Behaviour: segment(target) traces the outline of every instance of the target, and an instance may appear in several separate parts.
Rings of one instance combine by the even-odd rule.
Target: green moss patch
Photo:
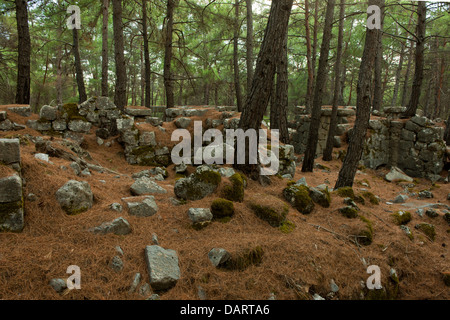
[[[211,211],[213,215],[213,219],[216,220],[220,220],[224,222],[227,220],[233,216],[235,211],[233,202],[225,199],[218,198],[213,201],[211,205]]]
[[[394,222],[398,225],[404,225],[410,222],[412,218],[411,213],[407,211],[398,211],[391,215],[394,219]]]
[[[79,112],[78,105],[75,103],[67,103],[62,106],[62,111],[61,109],[63,116],[64,114],[66,115],[65,117],[67,121],[78,120],[89,121],[84,117],[79,114]]]
[[[349,206],[339,209],[339,212],[344,216],[347,218],[351,219],[359,217],[358,216],[358,209],[352,206]]]
[[[242,271],[253,265],[259,265],[262,261],[264,253],[263,249],[259,246],[252,249],[245,250],[242,252],[234,255],[232,254],[230,259],[225,263],[223,267],[230,270]]]
[[[294,231],[296,227],[295,223],[291,222],[292,221],[285,220],[281,225],[279,228],[282,233],[288,234]]]
[[[283,192],[285,199],[289,201],[300,213],[305,214],[309,214],[314,210],[315,205],[313,201],[310,196],[310,191],[308,187],[302,185],[300,186],[295,185],[284,189]]]
[[[415,226],[416,229],[424,233],[427,237],[433,241],[435,240],[436,234],[435,228],[433,225],[425,223],[423,223]]]
[[[361,231],[359,234],[358,241],[361,244],[367,246],[373,243],[373,234],[374,234],[372,222],[368,219],[366,217],[359,215],[360,220],[364,222],[366,226],[366,229]]]
[[[236,202],[242,202],[244,199],[244,181],[242,177],[238,172],[229,178],[232,185],[228,185],[224,186],[223,191],[223,197],[228,200]]]
[[[355,195],[353,189],[350,187],[343,187],[341,188],[340,188],[335,191],[338,196],[345,198],[350,198],[353,200],[355,200]]]
[[[372,193],[368,191],[362,193],[362,196],[366,199],[372,204],[377,205],[379,205],[379,199]]]

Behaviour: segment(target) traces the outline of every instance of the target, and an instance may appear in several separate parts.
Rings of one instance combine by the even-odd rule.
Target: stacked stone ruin
[[[0,232],[20,232],[24,226],[24,214],[23,185],[21,174],[20,139],[0,139],[0,164],[10,167],[16,172],[0,179]]]
[[[426,178],[436,181],[441,179],[440,174],[444,167],[447,149],[444,139],[444,128],[436,125],[430,120],[424,117],[416,116],[409,119],[400,119],[400,115],[406,110],[401,107],[391,107],[384,110],[370,120],[368,134],[364,146],[361,164],[369,168],[376,169],[383,166],[392,167],[398,167],[411,177]],[[297,154],[303,154],[306,148],[311,120],[304,107],[296,107],[296,120],[290,123],[292,143]],[[348,117],[355,115],[354,107],[339,108],[338,115],[338,125],[336,135],[334,139],[335,147],[340,147],[343,140],[349,139],[353,128],[348,122]],[[319,141],[316,156],[321,156],[325,147],[331,118],[331,108],[322,108],[319,135]]]
[[[22,130],[26,128],[25,126],[16,123],[11,121],[8,117],[8,112],[6,111],[0,111],[0,131],[13,131]],[[9,107],[7,111],[12,112],[24,117],[29,117],[31,114],[31,110],[30,106],[20,106],[16,107]]]

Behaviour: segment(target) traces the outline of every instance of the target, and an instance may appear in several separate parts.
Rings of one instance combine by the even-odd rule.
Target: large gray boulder
[[[127,204],[130,215],[141,217],[148,217],[152,216],[157,213],[158,207],[153,196],[146,196],[145,198],[139,197],[135,197],[125,198],[121,199]]]
[[[188,215],[193,224],[195,228],[200,228],[204,227],[210,223],[213,218],[213,214],[209,208],[190,208],[188,211]]]
[[[156,182],[145,176],[143,176],[135,181],[135,182],[131,187],[131,193],[136,196],[152,194],[163,194],[167,193],[167,190],[166,190],[157,184]]]
[[[22,185],[22,179],[17,175],[10,176],[0,179],[0,232],[6,231],[9,232],[20,232],[24,226],[24,212],[23,208]]]
[[[56,197],[59,203],[63,209],[67,214],[74,215],[81,213],[90,209],[93,205],[93,194],[90,187],[88,183],[84,181],[82,182],[74,180],[70,180],[62,187],[56,192]]]
[[[385,179],[390,182],[397,181],[402,181],[413,182],[413,178],[412,178],[407,175],[400,169],[396,167],[393,167],[389,173],[385,176]]]
[[[180,271],[178,257],[176,251],[168,249],[165,249],[157,245],[154,245],[145,247],[145,259],[147,264],[151,287],[156,291],[167,290],[175,286],[180,277]]]

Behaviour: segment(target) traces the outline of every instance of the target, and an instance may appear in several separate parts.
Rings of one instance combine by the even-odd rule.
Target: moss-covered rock
[[[219,198],[213,201],[211,205],[211,211],[213,215],[213,219],[215,220],[226,221],[233,216],[235,211],[233,202],[225,199]]]
[[[424,233],[427,237],[433,241],[435,240],[436,234],[435,228],[433,225],[425,223],[422,223],[415,226],[416,229]]]
[[[200,200],[209,195],[215,192],[221,182],[221,175],[217,172],[213,170],[206,166],[202,166],[197,168],[196,172],[192,174],[187,178],[177,180],[175,184],[174,191],[177,197],[186,200]]]
[[[351,206],[347,206],[347,207],[340,208],[339,211],[341,214],[347,218],[353,219],[358,217],[358,209],[355,207]]]
[[[325,190],[319,190],[315,188],[310,188],[309,190],[309,194],[312,200],[316,203],[325,208],[329,208],[331,203],[331,197],[327,187]]]
[[[309,214],[314,210],[315,205],[313,201],[310,196],[310,191],[308,187],[303,185],[296,185],[285,188],[283,191],[283,194],[286,200],[295,208],[302,214]]]
[[[78,107],[78,104],[74,103],[68,103],[61,106],[61,112],[62,116],[67,122],[71,121],[76,120],[88,121],[85,117],[80,115]]]
[[[411,213],[407,211],[398,211],[391,215],[394,219],[394,222],[398,225],[404,225],[410,222],[412,218]]]
[[[223,197],[228,200],[236,202],[242,202],[244,199],[244,181],[240,173],[236,173],[229,178],[231,185],[228,185],[224,186],[223,191]]]
[[[294,223],[291,221],[285,220],[281,225],[279,228],[282,233],[288,234],[294,231],[296,227],[295,223]]]
[[[355,200],[355,195],[353,189],[350,187],[341,187],[335,191],[338,196],[345,198],[350,198],[354,200]]]
[[[235,254],[231,254],[231,256],[223,265],[223,267],[229,270],[243,271],[252,265],[259,265],[262,261],[264,253],[263,249],[259,246],[254,247],[256,248],[251,249],[247,249],[239,253]]]
[[[366,191],[362,193],[362,195],[365,199],[369,200],[370,203],[375,205],[379,205],[379,199],[372,193],[368,191]]]
[[[373,243],[373,234],[374,234],[372,222],[364,216],[360,215],[359,217],[361,221],[365,223],[366,228],[359,233],[358,242],[363,245],[367,246]]]

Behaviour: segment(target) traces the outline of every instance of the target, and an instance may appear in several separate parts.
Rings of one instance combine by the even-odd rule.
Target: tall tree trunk
[[[44,88],[46,83],[48,70],[49,60],[49,51],[47,51],[46,59],[45,70],[42,85],[43,89]],[[37,113],[40,104],[41,90],[39,90],[36,100],[36,102],[34,108],[35,111],[33,112]]]
[[[336,130],[338,122],[338,112],[339,100],[341,92],[341,78],[340,80],[341,72],[341,63],[343,47],[343,39],[344,33],[343,33],[345,13],[345,0],[341,0],[340,5],[338,41],[337,51],[336,55],[335,72],[335,81],[334,94],[333,98],[331,119],[328,133],[326,147],[323,154],[323,161],[331,161],[334,144],[334,137]]]
[[[73,50],[75,61],[75,68],[77,85],[78,89],[79,99],[79,103],[81,103],[87,100],[87,96],[84,83],[83,71],[82,68],[80,55],[79,50],[79,44],[78,29],[75,28],[72,30],[73,34]]]
[[[445,64],[445,56],[443,55],[438,59],[436,59],[436,80],[435,87],[434,104],[435,108],[433,114],[433,118],[438,118],[442,112],[441,107],[441,99],[443,88],[443,83],[446,65]],[[438,40],[438,38],[436,38],[437,45],[436,48],[436,53],[439,47]],[[447,43],[448,42],[444,42],[443,49],[444,50]]]
[[[166,95],[166,108],[174,108],[175,104],[174,99],[173,83],[171,71],[171,67],[173,51],[173,23],[175,4],[175,0],[168,0],[167,3],[166,28],[165,37],[165,46],[164,69],[164,83]]]
[[[254,38],[253,34],[254,30],[253,25],[253,19],[252,0],[246,0],[247,18],[247,30],[246,49],[247,59],[246,57],[247,67],[247,96],[249,92],[251,87],[254,72],[253,67],[254,69]]]
[[[413,59],[412,48],[413,50],[413,43],[411,43],[410,51],[408,55],[408,60],[407,67],[405,75],[405,79],[403,85],[401,102],[401,106],[406,106],[408,93],[409,83],[410,75],[411,71],[411,67]]]
[[[412,89],[410,100],[406,111],[403,115],[403,117],[411,117],[415,115],[418,107],[420,98],[423,79],[424,63],[425,40],[426,28],[426,1],[422,1],[418,3],[417,15],[418,13],[418,22],[416,30],[416,41],[417,39],[415,58],[415,72]]]
[[[147,8],[146,4],[147,0],[143,0],[142,3],[143,16],[142,20],[143,24],[143,36],[144,46],[145,76],[145,107],[150,108],[151,102],[151,82],[150,75],[151,77],[150,62],[149,50],[148,43],[147,20]]]
[[[123,27],[122,16],[122,0],[113,0],[113,29],[114,33],[115,53],[116,75],[116,81],[114,102],[117,107],[121,110],[123,110],[127,104],[127,78],[124,51]]]
[[[319,66],[316,78],[316,81],[314,89],[314,96],[309,133],[307,147],[305,153],[302,169],[302,172],[312,172],[317,149],[321,113],[322,101],[324,94],[324,89],[327,73],[327,67],[331,37],[332,35],[332,27],[334,14],[335,0],[329,0],[327,5],[324,29],[319,62]]]
[[[310,16],[309,0],[305,0],[305,32],[306,44],[307,56],[306,54],[307,62],[308,78],[307,83],[307,87],[305,103],[305,107],[309,114],[311,108],[311,103],[313,95],[314,77],[314,67],[312,59],[311,35],[310,32],[309,16]]]
[[[17,84],[15,100],[16,104],[30,104],[30,67],[31,45],[28,22],[28,17],[27,0],[15,0],[18,41],[18,47]]]
[[[289,19],[293,3],[293,0],[280,0],[271,2],[270,13],[264,37],[258,57],[254,76],[250,93],[247,99],[246,107],[241,115],[240,123],[239,127],[245,130],[250,129],[259,130],[269,101],[275,75],[277,62],[279,60],[282,53],[280,49],[283,46],[287,32]],[[244,172],[250,174],[250,177],[255,178],[259,177],[259,166],[251,164],[247,161],[242,165],[235,164],[235,166]],[[249,146],[246,142],[246,158],[249,154]]]
[[[366,28],[366,36],[364,50],[360,68],[357,90],[357,108],[355,125],[351,136],[347,153],[336,183],[335,189],[348,186],[353,186],[354,178],[356,174],[358,162],[361,158],[363,147],[370,118],[371,110],[371,95],[372,79],[377,51],[378,38],[380,30],[376,29],[370,29]],[[384,6],[385,0],[369,0],[369,5],[376,5],[380,7]]]
[[[276,86],[273,95],[273,99],[271,99],[270,120],[270,129],[279,129],[279,138],[282,143],[289,144],[289,135],[287,121],[288,95],[288,53],[287,49],[288,41],[288,35],[286,34],[285,40],[282,49],[282,53],[276,68]]]
[[[237,108],[239,112],[242,112],[243,110],[242,94],[240,82],[239,67],[238,51],[239,49],[238,45],[240,29],[239,16],[239,0],[235,0],[235,23],[234,27],[233,52],[233,58],[234,76],[235,88]]]
[[[109,63],[108,50],[108,23],[109,17],[108,13],[109,9],[109,0],[103,0],[102,11],[103,15],[102,28],[102,72],[101,91],[101,95],[108,98],[108,67]]]
[[[373,110],[381,111],[382,106],[383,102],[382,85],[382,69],[383,55],[382,36],[382,32],[379,32],[378,34],[377,53],[375,62],[374,79],[374,89],[373,106]],[[384,20],[384,7],[381,8],[381,30],[383,30]]]

